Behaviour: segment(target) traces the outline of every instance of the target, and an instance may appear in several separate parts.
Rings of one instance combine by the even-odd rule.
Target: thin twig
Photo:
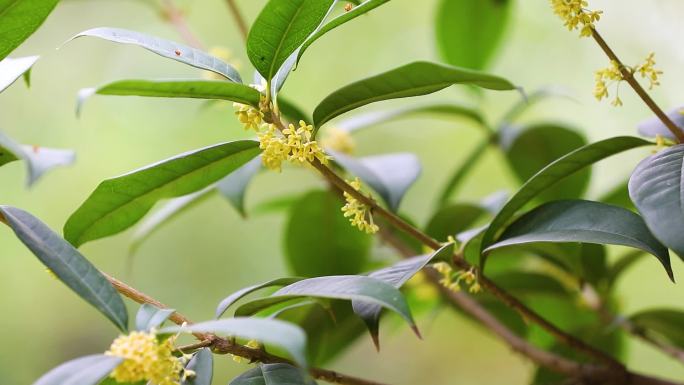
[[[623,78],[634,90],[637,94],[644,102],[656,115],[668,129],[677,139],[679,143],[684,142],[684,131],[673,122],[662,109],[658,106],[634,77],[633,75],[622,62],[611,48],[595,28],[592,28],[592,36],[611,61],[615,61],[617,63]]]
[[[246,42],[249,33],[249,29],[243,16],[240,10],[234,0],[226,0],[226,2],[234,19],[243,38]]]
[[[200,40],[193,34],[186,22],[181,10],[177,8],[172,0],[163,0],[163,9],[164,15],[175,28],[179,34],[185,41],[188,44],[196,48],[204,49],[204,47]]]

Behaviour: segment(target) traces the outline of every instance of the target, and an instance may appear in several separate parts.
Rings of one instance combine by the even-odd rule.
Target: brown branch
[[[633,89],[644,102],[656,115],[668,129],[677,139],[679,143],[684,142],[684,133],[653,100],[638,82],[633,75],[621,61],[616,54],[606,42],[596,29],[592,28],[592,36],[611,61],[615,61],[617,63],[623,78]]]
[[[237,5],[234,0],[226,0],[226,2],[234,19],[243,38],[246,42],[249,33],[249,29],[243,16]]]
[[[163,0],[163,15],[175,28],[181,37],[190,45],[196,48],[204,49],[204,47],[200,40],[193,34],[186,22],[181,10],[177,8],[172,0]]]
[[[230,354],[242,357],[250,360],[250,362],[273,363],[286,363],[294,365],[292,361],[281,357],[270,354],[262,349],[252,349],[211,333],[192,333],[200,342],[197,344],[189,345],[189,349],[205,347],[210,347],[215,354]],[[332,383],[352,385],[384,385],[381,383],[347,375],[338,372],[320,368],[310,368],[309,373],[316,379],[327,381]],[[118,292],[138,303],[143,304],[150,304],[160,308],[169,308],[154,298],[103,272],[103,274],[115,288]],[[194,322],[179,312],[174,312],[169,319],[173,322],[179,325],[185,324],[190,325]],[[178,349],[188,349],[187,345]]]

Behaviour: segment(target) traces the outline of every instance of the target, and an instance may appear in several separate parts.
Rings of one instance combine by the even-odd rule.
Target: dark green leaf
[[[261,365],[256,367],[252,368],[231,380],[229,385],[265,385],[265,382],[261,368]]]
[[[288,99],[284,98],[280,95],[278,95],[278,107],[283,116],[289,119],[295,123],[301,121],[310,122],[312,121],[310,115],[302,110],[301,108],[292,102]]]
[[[214,333],[227,335],[233,337],[259,341],[261,343],[267,345],[272,345],[285,349],[299,365],[306,367],[306,356],[305,352],[306,342],[306,336],[302,330],[297,326],[293,324],[275,319],[253,318],[232,318],[228,319],[207,321],[187,326],[177,326],[164,328],[158,332],[162,334],[183,332],[184,333]]]
[[[98,88],[88,88],[79,90],[76,111],[79,116],[84,102],[94,95],[138,96],[149,97],[184,98],[227,100],[258,107],[260,99],[260,93],[256,90],[243,84],[213,80],[138,80],[133,79],[113,82]]]
[[[533,210],[511,224],[498,239],[496,243],[486,248],[485,253],[502,247],[541,242],[587,243],[621,245],[640,249],[656,256],[663,265],[671,279],[673,278],[668,251],[650,232],[641,217],[629,210],[596,202],[577,200],[575,201],[556,201],[545,204]]]
[[[262,374],[266,385],[313,385],[317,384],[308,376],[308,374],[300,369],[288,364],[282,363],[277,363],[273,364],[267,364],[261,365]]]
[[[16,81],[21,76],[29,72],[31,68],[39,58],[39,56],[29,56],[31,57],[11,58],[6,58],[0,61],[0,93],[3,91]]]
[[[77,247],[89,241],[98,239],[121,232],[139,221],[159,200],[178,197],[201,190],[229,174],[256,156],[259,150],[257,141],[236,141],[215,145],[183,154],[124,175],[102,182],[86,201],[68,220],[64,228],[65,238]]]
[[[157,328],[165,322],[175,311],[174,309],[162,309],[150,304],[143,304],[138,311],[136,318],[136,330],[143,331],[147,331]]]
[[[220,318],[230,306],[239,300],[254,292],[265,288],[277,286],[286,286],[301,280],[304,278],[293,277],[291,278],[282,278],[276,279],[257,285],[250,286],[239,290],[221,301],[216,310],[216,318]]]
[[[402,287],[408,280],[416,274],[434,259],[449,260],[453,254],[454,247],[453,243],[449,243],[431,254],[412,258],[402,261],[392,266],[372,272],[368,276],[387,283],[398,289]],[[376,347],[379,351],[379,325],[382,306],[372,303],[356,300],[352,300],[352,306],[354,311],[365,323],[370,333]]]
[[[330,191],[312,191],[302,197],[290,207],[290,211],[284,234],[284,250],[287,261],[293,273],[298,276],[311,277],[344,274],[355,274],[361,272],[368,261],[372,238],[368,235],[351,226],[348,219],[343,216],[341,210],[342,204],[339,198]]]
[[[393,311],[397,313],[409,323],[415,331],[415,325],[406,301],[400,291],[391,285],[378,279],[364,276],[327,276],[303,280],[282,288],[268,297],[246,303],[236,310],[236,315],[250,315],[277,304],[296,299],[309,297],[318,298],[350,300],[356,300],[376,304]]]
[[[485,233],[481,245],[481,251],[490,246],[499,232],[521,208],[548,188],[572,174],[582,169],[608,157],[627,150],[651,144],[650,142],[634,137],[614,137],[585,146],[570,153],[555,161],[540,171],[523,185],[519,191],[513,196],[494,219]],[[484,255],[481,261],[481,268],[484,269]]]
[[[216,73],[236,83],[242,83],[239,73],[231,66],[220,59],[198,49],[179,43],[133,31],[116,28],[108,28],[95,28],[81,32],[75,36],[71,40],[85,36],[95,37],[118,43],[135,45],[146,49],[163,57],[170,59],[201,69]]]
[[[479,205],[463,203],[449,205],[440,209],[432,216],[426,227],[426,233],[435,239],[442,241],[446,241],[449,236],[454,236],[467,230],[473,227],[479,219],[487,215],[487,211]]]
[[[326,23],[317,31],[310,36],[306,40],[298,51],[296,62],[298,64],[304,53],[310,45],[327,33],[349,21],[350,21],[390,1],[391,0],[367,0],[353,8],[352,10],[348,11]]]
[[[209,348],[203,348],[194,355],[186,367],[186,370],[194,371],[195,375],[182,381],[181,385],[211,385],[213,377],[213,354]]]
[[[513,90],[515,86],[503,78],[471,70],[458,68],[427,62],[414,62],[378,75],[353,83],[334,92],[323,100],[316,108],[314,112],[314,124],[317,129],[330,120],[344,113],[375,102],[393,99],[430,94],[456,84],[466,84],[494,90]]]
[[[38,219],[23,210],[7,206],[0,206],[0,219],[10,227],[30,251],[63,282],[82,298],[92,305],[108,318],[122,331],[127,331],[128,315],[122,299],[104,275],[73,247]]]
[[[587,144],[586,139],[575,130],[556,124],[542,123],[519,129],[510,129],[512,138],[505,138],[503,145],[510,166],[520,181],[525,182],[547,165],[567,154]],[[559,199],[573,199],[582,197],[589,184],[591,173],[591,169],[587,168],[569,177],[565,180],[547,189],[538,196],[542,200]]]
[[[0,0],[0,42],[0,60],[2,60],[32,34],[37,30],[52,11],[57,4],[59,0]]]
[[[253,65],[266,80],[270,81],[285,62],[323,21],[333,3],[333,0],[291,0],[287,1],[275,0],[270,0],[263,9],[252,25],[247,41],[247,53]]]
[[[331,150],[327,150],[333,157],[334,161],[340,164],[350,173],[360,178],[363,182],[376,191],[392,211],[397,211],[403,197],[419,176],[421,172],[420,162],[416,155],[409,153],[388,154],[356,158]]]
[[[68,150],[54,149],[36,146],[20,145],[0,132],[0,166],[16,160],[25,160],[28,175],[27,182],[28,186],[31,186],[47,172],[54,168],[73,164],[75,160],[75,152]]]
[[[684,260],[684,238],[682,234],[684,230],[684,204],[682,200],[684,193],[684,179],[682,175],[684,167],[684,145],[676,145],[651,156],[641,162],[634,171],[629,182],[629,192],[632,200],[655,236]]]
[[[438,6],[436,14],[436,34],[439,50],[444,60],[452,65],[475,69],[481,69],[485,68],[494,55],[502,40],[509,19],[512,1],[508,0],[442,0]]]
[[[78,358],[67,362],[53,369],[32,384],[35,385],[94,385],[98,384],[113,370],[123,362],[122,358],[101,354],[97,354]]]
[[[684,312],[673,309],[652,309],[639,312],[631,316],[630,319],[637,327],[644,329],[647,333],[654,332],[664,337],[680,348],[684,348]]]
[[[221,180],[216,185],[216,189],[220,192],[223,197],[227,199],[236,210],[244,217],[246,216],[244,204],[244,198],[247,187],[262,167],[262,162],[260,157],[257,157],[248,162]]]

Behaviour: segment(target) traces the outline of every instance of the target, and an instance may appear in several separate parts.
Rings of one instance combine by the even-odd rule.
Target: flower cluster
[[[560,17],[564,21],[564,25],[570,30],[575,30],[581,27],[580,32],[580,37],[587,37],[592,35],[592,31],[594,27],[594,23],[600,20],[602,11],[590,10],[586,9],[589,3],[585,0],[551,0],[554,13]]]
[[[348,131],[333,127],[331,127],[326,130],[326,136],[322,139],[321,143],[324,148],[328,148],[339,152],[349,154],[353,153],[355,147],[355,143]]]
[[[249,130],[251,129],[258,132],[263,122],[263,113],[259,110],[249,105],[238,103],[233,104],[238,121],[244,125],[245,130]]]
[[[342,208],[345,217],[349,218],[351,224],[360,230],[372,235],[380,229],[373,221],[373,217],[368,206],[364,204],[347,192],[344,192],[346,203]],[[354,181],[348,182],[355,190],[360,191],[361,187],[361,183],[358,177]]]
[[[433,268],[443,276],[439,281],[440,284],[448,289],[456,292],[461,290],[461,284],[462,282],[469,287],[469,292],[475,294],[481,291],[481,287],[473,270],[463,270],[454,272],[451,266],[445,262],[437,262],[432,265]]]
[[[263,150],[262,155],[262,161],[265,167],[277,171],[281,171],[281,166],[284,161],[289,161],[296,164],[303,164],[314,161],[316,159],[322,163],[327,164],[329,158],[313,138],[313,126],[307,124],[303,121],[299,121],[299,128],[291,124],[281,132],[278,131],[275,125],[271,124],[266,126],[265,130],[257,133],[260,143],[260,148]]]
[[[623,67],[622,69],[617,61],[612,61],[609,67],[596,71],[595,76],[596,85],[595,83],[594,95],[599,101],[609,96],[608,87],[614,83],[619,83],[625,79],[621,70],[626,70],[632,75],[636,73],[649,80],[649,89],[659,85],[659,77],[663,72],[655,68],[655,64],[654,53],[650,53],[645,60],[643,64],[633,67]],[[620,106],[623,104],[616,92],[616,97],[611,104],[615,106]]]
[[[123,335],[114,340],[110,348],[105,354],[122,358],[125,360],[109,375],[115,380],[122,383],[148,381],[156,385],[178,385],[181,378],[180,374],[183,369],[181,361],[172,355],[173,347],[173,337],[160,342],[154,331],[149,333],[134,331],[127,335]]]

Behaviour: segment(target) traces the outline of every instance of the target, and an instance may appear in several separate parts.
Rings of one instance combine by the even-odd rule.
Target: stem
[[[175,28],[181,37],[190,45],[196,48],[204,49],[203,45],[197,37],[191,31],[186,22],[182,12],[177,8],[172,0],[163,0],[164,14]]]
[[[234,0],[226,0],[226,2],[234,19],[243,38],[246,42],[249,33],[249,29],[243,16]]]
[[[283,363],[294,364],[289,360],[278,356],[272,355],[261,349],[252,349],[210,333],[192,333],[200,342],[197,344],[179,348],[178,350],[206,347],[211,347],[214,354],[230,354],[242,357],[248,359],[252,362],[273,363]],[[310,368],[309,373],[316,379],[322,380],[337,384],[356,385],[384,385],[380,383],[351,376],[325,369],[317,368]],[[167,306],[150,296],[105,273],[102,273],[115,288],[120,293],[138,303],[143,304],[150,304],[160,308],[168,308]],[[178,312],[174,312],[169,319],[173,322],[179,325],[187,324],[189,325],[193,323],[189,318]]]
[[[592,36],[610,60],[617,62],[623,78],[634,90],[637,94],[644,102],[656,115],[668,129],[676,138],[679,143],[684,142],[684,133],[665,113],[653,100],[638,82],[633,75],[624,65],[596,29],[592,28]]]

